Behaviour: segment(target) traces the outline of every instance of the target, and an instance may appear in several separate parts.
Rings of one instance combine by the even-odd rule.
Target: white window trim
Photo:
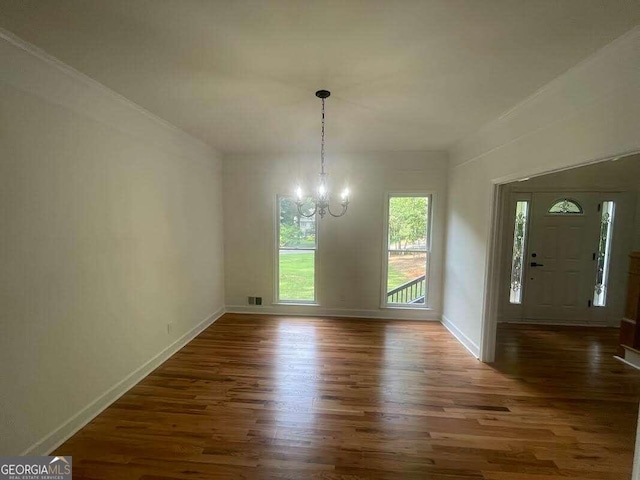
[[[319,306],[318,299],[317,285],[318,267],[317,269],[319,244],[319,224],[317,214],[315,217],[316,228],[315,229],[316,235],[315,248],[302,248],[298,250],[307,250],[315,252],[314,259],[314,300],[282,300],[279,296],[279,258],[281,249],[279,244],[280,240],[280,202],[282,198],[294,198],[293,195],[276,194],[275,209],[274,207],[275,235],[274,276],[274,296],[273,305],[312,306]],[[282,248],[285,250],[296,250],[296,248]]]
[[[432,310],[430,294],[431,286],[431,267],[433,255],[433,231],[434,213],[437,202],[437,192],[428,190],[426,191],[395,191],[385,192],[384,200],[383,227],[383,246],[382,269],[380,292],[380,309],[413,310]],[[426,247],[427,259],[425,269],[425,303],[412,305],[387,303],[388,250],[389,252],[388,235],[389,203],[391,197],[429,197],[427,235],[427,243]]]

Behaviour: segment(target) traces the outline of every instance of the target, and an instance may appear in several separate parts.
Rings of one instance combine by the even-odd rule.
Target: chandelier
[[[298,212],[300,216],[308,218],[312,217],[317,213],[322,219],[327,212],[334,217],[341,217],[346,213],[349,203],[349,192],[348,187],[344,189],[341,195],[341,211],[337,213],[332,212],[330,206],[330,193],[327,186],[327,174],[325,171],[325,99],[330,96],[330,92],[326,90],[318,90],[315,94],[322,102],[322,122],[321,145],[321,166],[319,183],[315,197],[304,198],[302,190],[300,186],[297,187],[296,194],[296,203]],[[310,211],[305,211],[305,207],[310,202],[314,208]]]

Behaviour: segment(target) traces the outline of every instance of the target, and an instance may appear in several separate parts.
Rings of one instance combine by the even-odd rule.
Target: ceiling
[[[445,150],[640,22],[640,2],[636,0],[347,0],[325,1],[298,0],[154,1],[130,0],[0,0],[0,26],[42,49],[224,153],[283,152],[316,151],[319,147],[320,102],[313,93],[321,87],[333,91],[327,102],[327,142],[329,151]]]

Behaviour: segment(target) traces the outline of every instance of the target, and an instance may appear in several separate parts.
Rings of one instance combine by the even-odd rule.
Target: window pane
[[[399,250],[408,249],[427,250],[428,218],[428,197],[392,197],[389,199],[388,238],[389,249],[395,249]]]
[[[315,291],[314,287],[315,269],[315,251],[303,250],[293,250],[281,249],[279,252],[279,299],[285,301],[315,301]]]
[[[280,230],[279,247],[284,248],[315,248],[316,244],[316,225],[315,216],[309,218],[299,215],[295,201],[290,198],[282,197],[280,200]],[[310,214],[312,211],[311,206],[305,206],[304,214]]]
[[[554,214],[579,214],[583,213],[583,209],[576,201],[568,199],[563,199],[553,204],[547,213]]]
[[[389,197],[388,224],[388,249],[387,253],[386,304],[425,306],[426,302],[428,249],[429,245],[429,197],[405,196]]]
[[[526,241],[528,217],[528,201],[518,201],[516,204],[513,247],[512,252],[511,280],[510,285],[510,303],[515,304],[522,304],[522,295],[524,260]]]
[[[388,256],[387,295],[387,303],[400,304],[413,304],[420,305],[425,303],[426,281],[426,270],[427,252],[389,251]]]
[[[597,261],[596,282],[594,292],[594,306],[602,307],[606,306],[606,301],[608,277],[610,260],[611,244],[612,231],[614,218],[615,204],[611,201],[606,201],[602,203],[601,216],[601,225]]]

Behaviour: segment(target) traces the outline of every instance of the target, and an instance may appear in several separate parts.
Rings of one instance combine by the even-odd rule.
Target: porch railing
[[[426,276],[422,275],[395,288],[387,293],[387,303],[408,304],[417,304],[424,303],[425,299],[425,288]]]

